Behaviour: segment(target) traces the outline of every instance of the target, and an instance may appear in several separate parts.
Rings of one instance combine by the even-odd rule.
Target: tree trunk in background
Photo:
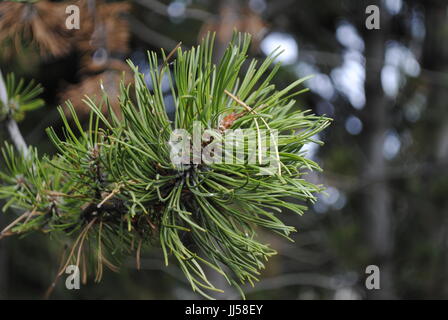
[[[383,149],[386,133],[389,127],[388,114],[390,114],[391,103],[384,94],[381,83],[381,71],[384,60],[385,45],[388,26],[388,19],[386,11],[381,9],[381,30],[365,30],[364,35],[366,54],[366,81],[365,85],[366,103],[363,116],[365,125],[365,144],[364,149],[367,159],[363,175],[366,180],[370,182],[365,189],[365,194],[363,204],[363,212],[366,218],[367,226],[368,248],[371,264],[377,265],[380,270],[381,290],[368,290],[368,299],[389,299],[394,298],[393,279],[393,268],[392,259],[394,243],[394,238],[392,224],[392,195],[388,185],[387,174],[387,162],[383,155]],[[380,8],[382,3],[376,3]]]
[[[426,35],[423,48],[422,67],[427,70],[439,75],[448,74],[448,43],[439,39],[446,39],[448,35],[448,7],[446,3],[431,1],[425,1],[423,4],[425,8],[425,21]],[[430,87],[428,94],[427,107],[435,117],[429,117],[428,136],[434,140],[433,150],[429,150],[431,157],[430,161],[434,161],[440,168],[445,168],[448,161],[448,77],[444,76],[440,80]],[[435,292],[443,292],[444,296],[448,293],[447,280],[448,276],[447,272],[448,258],[448,217],[445,217],[434,230],[431,236],[433,240],[434,248],[438,253],[438,263],[436,268],[431,270],[432,280],[431,290]],[[448,210],[446,202],[438,209],[442,213]],[[442,177],[447,172],[442,172],[438,177]],[[429,179],[435,177],[423,177]]]
[[[439,3],[439,6],[429,0],[425,9],[426,15],[426,35],[423,51],[423,55],[422,64],[425,69],[440,74],[448,72],[448,42],[439,40],[448,37],[448,16],[447,12],[448,8],[446,4]],[[448,159],[448,96],[447,84],[448,77],[441,82],[431,87],[428,103],[430,108],[438,112],[435,114],[443,116],[435,119],[438,127],[436,139],[436,147],[434,156],[437,162],[442,163]]]

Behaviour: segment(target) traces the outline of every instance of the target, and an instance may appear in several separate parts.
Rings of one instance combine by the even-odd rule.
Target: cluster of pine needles
[[[308,143],[321,143],[312,138],[329,125],[330,119],[297,109],[293,98],[307,89],[297,90],[305,79],[298,80],[278,91],[272,81],[280,66],[274,63],[280,53],[277,49],[260,64],[256,60],[246,63],[250,37],[246,34],[236,34],[218,64],[214,64],[212,55],[214,36],[209,34],[200,45],[187,51],[177,48],[175,54],[157,56],[154,52],[149,52],[150,73],[145,76],[129,61],[135,77],[134,85],[121,85],[119,98],[121,114],[114,112],[105,93],[103,101],[109,111],[104,115],[103,106],[86,97],[84,101],[91,110],[88,123],[83,126],[70,102],[71,121],[60,111],[64,125],[62,138],[51,127],[46,131],[58,151],[56,155],[42,157],[31,147],[26,157],[16,153],[10,144],[3,148],[4,165],[0,175],[0,197],[7,200],[3,210],[23,213],[1,232],[1,237],[42,232],[58,238],[72,239],[72,244],[65,254],[58,275],[62,275],[69,263],[79,266],[84,276],[94,274],[96,282],[101,279],[104,265],[115,271],[123,256],[135,253],[138,266],[141,252],[147,246],[160,246],[166,262],[175,261],[195,291],[211,299],[214,291],[220,292],[207,278],[211,268],[223,276],[243,294],[239,285],[256,282],[269,257],[277,253],[269,245],[261,242],[256,232],[267,230],[288,238],[295,229],[284,224],[277,215],[282,211],[303,214],[307,203],[316,201],[315,194],[323,188],[307,181],[304,176],[312,170],[320,170],[318,165],[304,156],[303,146]],[[274,175],[260,175],[259,165],[244,163],[175,166],[171,160],[169,138],[174,129],[184,129],[192,133],[194,121],[199,121],[204,128],[220,130],[231,129],[279,130],[274,154],[280,162]],[[167,113],[162,87],[164,78],[169,80],[175,107],[175,116],[171,120]],[[144,80],[149,80],[152,85],[150,90]]]

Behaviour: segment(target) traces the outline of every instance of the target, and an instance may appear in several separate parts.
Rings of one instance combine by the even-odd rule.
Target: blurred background
[[[324,172],[310,175],[309,179],[325,184],[327,190],[302,218],[286,213],[281,218],[298,229],[294,244],[260,231],[261,236],[280,252],[268,264],[258,284],[245,290],[249,299],[448,299],[448,57],[448,2],[443,0],[179,0],[91,1],[65,2],[41,0],[31,5],[0,2],[0,69],[4,75],[11,71],[26,79],[35,79],[44,86],[45,107],[27,114],[19,124],[28,143],[38,147],[41,152],[54,153],[44,132],[45,127],[62,125],[55,107],[70,98],[82,116],[87,110],[79,101],[85,93],[94,96],[100,93],[99,81],[103,80],[104,89],[112,96],[117,93],[121,72],[127,70],[125,59],[130,59],[147,73],[146,50],[170,51],[181,41],[184,49],[195,45],[208,30],[217,32],[216,55],[220,55],[235,29],[253,34],[253,42],[250,55],[262,59],[279,45],[285,51],[279,58],[283,66],[274,82],[281,88],[300,77],[315,74],[306,84],[312,91],[299,97],[298,107],[335,118],[333,124],[318,137],[326,143],[323,147],[307,145],[307,154],[324,168]],[[155,248],[143,254],[141,271],[136,270],[134,257],[129,257],[119,273],[107,272],[99,285],[90,281],[79,290],[67,291],[62,278],[50,298],[56,299],[182,299],[201,298],[191,291],[181,272],[173,265],[164,267],[160,251]],[[53,280],[58,268],[61,245],[43,235],[36,234],[24,238],[10,237],[0,240],[0,298],[41,299]],[[65,29],[66,7],[71,3],[81,5],[80,30]],[[367,290],[365,285],[367,265],[377,265],[381,273],[381,290]],[[367,5],[378,5],[380,16],[379,29],[366,29]],[[219,299],[239,298],[235,291],[227,288],[224,280],[217,277],[214,282],[227,290]],[[4,226],[13,219],[13,215],[1,214],[0,225]],[[166,102],[168,110],[173,107],[167,80]],[[7,133],[2,129],[0,140],[7,139]]]

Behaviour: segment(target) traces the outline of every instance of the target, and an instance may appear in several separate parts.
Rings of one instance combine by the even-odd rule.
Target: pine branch
[[[89,265],[88,270],[96,275],[94,281],[100,281],[104,265],[115,271],[123,256],[135,255],[138,267],[141,253],[149,245],[158,245],[164,254],[165,264],[175,261],[195,292],[212,299],[211,293],[223,292],[209,281],[204,270],[213,269],[241,291],[240,284],[255,283],[266,262],[276,251],[257,237],[258,229],[265,229],[288,239],[295,228],[283,224],[277,213],[284,211],[303,215],[307,203],[316,201],[315,194],[324,188],[303,179],[307,172],[320,169],[318,165],[304,156],[301,150],[306,143],[315,142],[312,137],[329,125],[330,119],[296,109],[293,98],[307,90],[296,90],[306,79],[300,79],[279,91],[271,81],[280,67],[272,64],[280,52],[273,52],[261,65],[254,59],[242,73],[250,43],[250,35],[235,34],[218,65],[213,64],[213,35],[209,34],[198,47],[185,51],[179,46],[174,54],[158,56],[154,51],[149,54],[151,90],[147,88],[145,76],[129,61],[135,77],[134,86],[120,85],[120,116],[115,112],[106,93],[101,104],[88,97],[84,100],[91,110],[86,130],[81,124],[72,104],[67,103],[74,125],[70,125],[63,111],[59,109],[64,125],[64,137],[58,136],[52,127],[46,131],[58,151],[57,155],[40,157],[32,147],[28,158],[17,156],[9,144],[3,150],[5,169],[0,172],[0,197],[8,200],[3,210],[13,207],[27,213],[2,235],[25,234],[42,230],[55,236],[72,238],[73,244],[65,264]],[[225,133],[230,129],[251,131],[257,138],[256,148],[252,149],[246,139],[235,140],[242,148],[243,162],[196,163],[191,159],[180,166],[172,161],[171,136],[179,129],[193,134],[197,123],[216,133]],[[267,171],[262,162],[253,163],[248,160],[261,148],[262,131],[278,131],[277,139],[267,155],[276,159],[276,165],[270,175],[259,174]],[[162,83],[165,78],[169,80],[176,111],[173,121],[167,115]],[[201,141],[200,150],[209,147],[212,142]],[[216,136],[212,143],[223,142],[222,137]],[[34,98],[35,90],[31,90],[28,98]],[[236,154],[231,154],[229,159],[236,160]]]

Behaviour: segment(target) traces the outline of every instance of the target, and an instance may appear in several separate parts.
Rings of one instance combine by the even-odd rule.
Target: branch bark
[[[6,127],[12,142],[18,151],[25,157],[27,157],[29,152],[27,145],[21,133],[16,121],[12,119],[9,114],[6,119]],[[0,69],[0,100],[4,106],[8,106],[8,100],[6,86]]]

